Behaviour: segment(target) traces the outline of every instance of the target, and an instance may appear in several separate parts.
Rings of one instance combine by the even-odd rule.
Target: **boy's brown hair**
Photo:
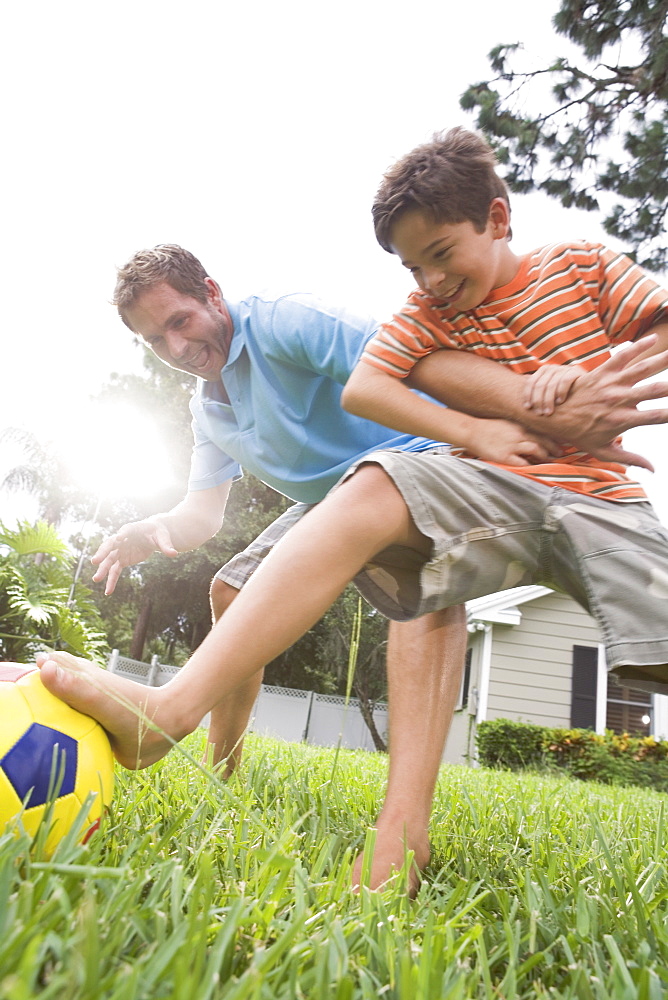
[[[402,158],[385,173],[372,207],[372,214],[377,241],[386,251],[391,252],[391,232],[399,217],[409,211],[418,210],[427,214],[437,223],[456,223],[470,221],[478,232],[484,231],[488,221],[490,205],[493,199],[501,197],[509,204],[508,192],[505,183],[496,173],[497,161],[491,148],[481,136],[460,127],[456,127],[448,131],[434,134],[431,142],[419,146]]]
[[[117,280],[112,301],[125,325],[131,328],[125,314],[143,291],[161,282],[165,282],[177,291],[206,304],[208,290],[204,280],[209,276],[200,261],[190,252],[175,244],[162,244],[153,248],[139,251],[122,267],[117,270]]]

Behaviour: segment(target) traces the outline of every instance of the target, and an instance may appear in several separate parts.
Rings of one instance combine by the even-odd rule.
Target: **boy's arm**
[[[599,459],[652,468],[647,460],[614,444],[616,438],[630,427],[668,423],[668,409],[637,409],[639,403],[668,395],[668,381],[637,385],[640,381],[654,376],[668,367],[668,350],[653,353],[662,346],[668,323],[655,328],[659,335],[658,341],[650,334],[620,349],[611,359],[578,379],[565,402],[548,417],[526,410],[523,405],[523,376],[513,372],[506,366],[464,351],[439,350],[422,359],[413,369],[409,379],[410,385],[450,405],[482,417],[502,417],[520,422],[533,430],[571,444]]]
[[[510,465],[524,465],[545,461],[559,454],[560,449],[556,442],[543,434],[530,432],[518,424],[504,419],[482,419],[438,404],[415,394],[399,379],[361,359],[343,390],[341,403],[350,412],[409,434],[427,437],[463,448],[475,457]]]
[[[361,360],[353,371],[343,390],[341,402],[345,410],[402,432],[467,447],[467,430],[476,418],[439,405],[412,392],[402,381]]]

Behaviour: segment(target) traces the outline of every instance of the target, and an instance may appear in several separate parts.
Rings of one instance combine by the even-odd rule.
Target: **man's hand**
[[[124,568],[143,561],[156,550],[173,559],[179,553],[172,543],[169,531],[161,520],[148,518],[144,520],[123,525],[116,533],[101,544],[91,561],[99,567],[92,579],[96,582],[106,579],[105,596],[112,593]]]
[[[539,416],[524,406],[524,376],[513,372],[506,366],[466,351],[438,350],[420,360],[414,368],[409,380],[411,385],[456,409],[479,417],[512,419],[535,431],[576,447],[602,460],[643,467],[653,471],[651,464],[641,456],[627,451],[613,443],[622,432],[636,426],[668,423],[668,409],[637,409],[639,403],[668,395],[668,381],[637,385],[642,380],[653,376],[668,367],[668,351],[639,358],[656,347],[659,341],[655,334],[649,334],[632,344],[627,345],[601,366],[577,379],[565,401],[548,417]]]
[[[183,552],[197,548],[216,534],[222,525],[225,507],[231,484],[229,480],[217,486],[202,490],[189,492],[181,502],[169,511],[135,522],[124,525],[112,536],[102,543],[92,559],[93,563],[99,567],[92,580],[98,582],[106,578],[105,594],[112,594],[123,568],[140,562],[156,551],[172,558]]]
[[[668,409],[637,409],[639,403],[668,395],[668,382],[656,382],[639,385],[637,383],[658,373],[668,367],[668,351],[637,360],[651,345],[653,334],[621,349],[606,362],[593,371],[583,374],[574,384],[567,399],[550,417],[535,425],[529,416],[524,417],[527,423],[602,460],[637,466],[654,471],[650,462],[642,456],[624,449],[614,441],[622,432],[633,427],[668,423]]]

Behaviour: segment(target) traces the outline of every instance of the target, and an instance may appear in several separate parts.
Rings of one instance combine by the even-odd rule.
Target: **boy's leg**
[[[264,672],[262,669],[211,708],[208,735],[207,762],[215,765],[224,760],[225,764],[221,772],[223,778],[228,778],[239,764],[242,756],[244,737],[247,730],[251,713],[260,691]],[[233,601],[239,594],[239,590],[215,577],[211,589],[211,605],[214,625],[218,622]]]
[[[386,662],[389,706],[390,760],[407,757],[410,751],[416,762],[421,762],[420,775],[426,775],[427,769],[424,765],[432,748],[435,756],[434,781],[460,687],[466,647],[466,619],[463,607],[459,606],[427,615],[415,621],[389,623]],[[262,670],[212,708],[208,735],[209,747],[207,758],[214,764],[226,760],[222,776],[228,778],[241,761],[244,738],[252,710],[260,691],[263,674]],[[211,601],[214,624],[219,620],[240,591],[216,577],[211,586]],[[433,711],[437,726],[423,726],[413,708],[412,691],[422,692],[420,700],[428,699],[427,707]],[[386,805],[393,801],[392,767]],[[414,791],[413,800],[417,798],[417,782],[411,777],[409,784]],[[418,747],[420,739],[427,741],[430,747]],[[441,727],[443,747],[437,747]],[[397,788],[405,783],[398,777]]]
[[[389,704],[389,770],[386,797],[376,824],[377,832],[369,882],[371,888],[377,888],[403,865],[406,850],[413,851],[415,864],[421,871],[430,859],[428,828],[436,781],[449,728],[460,690],[467,640],[465,611],[462,605],[429,614],[407,623],[391,622],[387,661]],[[363,861],[361,854],[355,864],[352,883],[359,883]],[[410,875],[410,890],[415,893],[420,879],[416,869]]]
[[[297,502],[287,509],[243,550],[226,563],[213,578],[210,590],[210,600],[214,626],[229,607],[240,591],[278,542],[314,505]],[[225,759],[225,766],[221,776],[228,778],[241,761],[244,739],[252,710],[259,693],[264,672],[260,670],[212,708],[209,727],[207,760],[215,765]]]
[[[110,735],[115,754],[125,767],[144,767],[165,755],[172,744],[193,730],[205,714],[223,698],[254,675],[312,626],[365,564],[389,545],[402,545],[428,556],[432,544],[415,526],[403,498],[387,474],[377,465],[365,465],[298,523],[268,557],[177,676],[162,688],[147,688],[79,661],[73,671],[62,671],[50,660],[43,668],[44,685],[69,704],[99,720]],[[138,726],[136,707],[167,735]],[[285,606],[285,594],[290,593],[290,609]]]

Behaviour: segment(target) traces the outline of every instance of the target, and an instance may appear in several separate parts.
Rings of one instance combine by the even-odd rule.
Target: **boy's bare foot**
[[[127,769],[144,768],[162,758],[185,733],[171,730],[161,705],[162,699],[159,688],[150,688],[104,670],[86,660],[58,650],[37,656],[43,683],[48,690],[73,708],[96,719],[107,732],[115,758]],[[162,723],[166,732],[157,729]]]
[[[372,890],[381,890],[401,872],[409,855],[413,854],[407,874],[408,883],[407,888],[408,894],[411,898],[415,897],[420,885],[420,875],[429,863],[431,851],[426,830],[418,836],[411,837],[406,831],[405,823],[401,823],[398,827],[385,824],[379,817],[368,880],[365,884]],[[364,851],[357,856],[353,868],[352,883],[354,891],[359,891],[365,860]]]

